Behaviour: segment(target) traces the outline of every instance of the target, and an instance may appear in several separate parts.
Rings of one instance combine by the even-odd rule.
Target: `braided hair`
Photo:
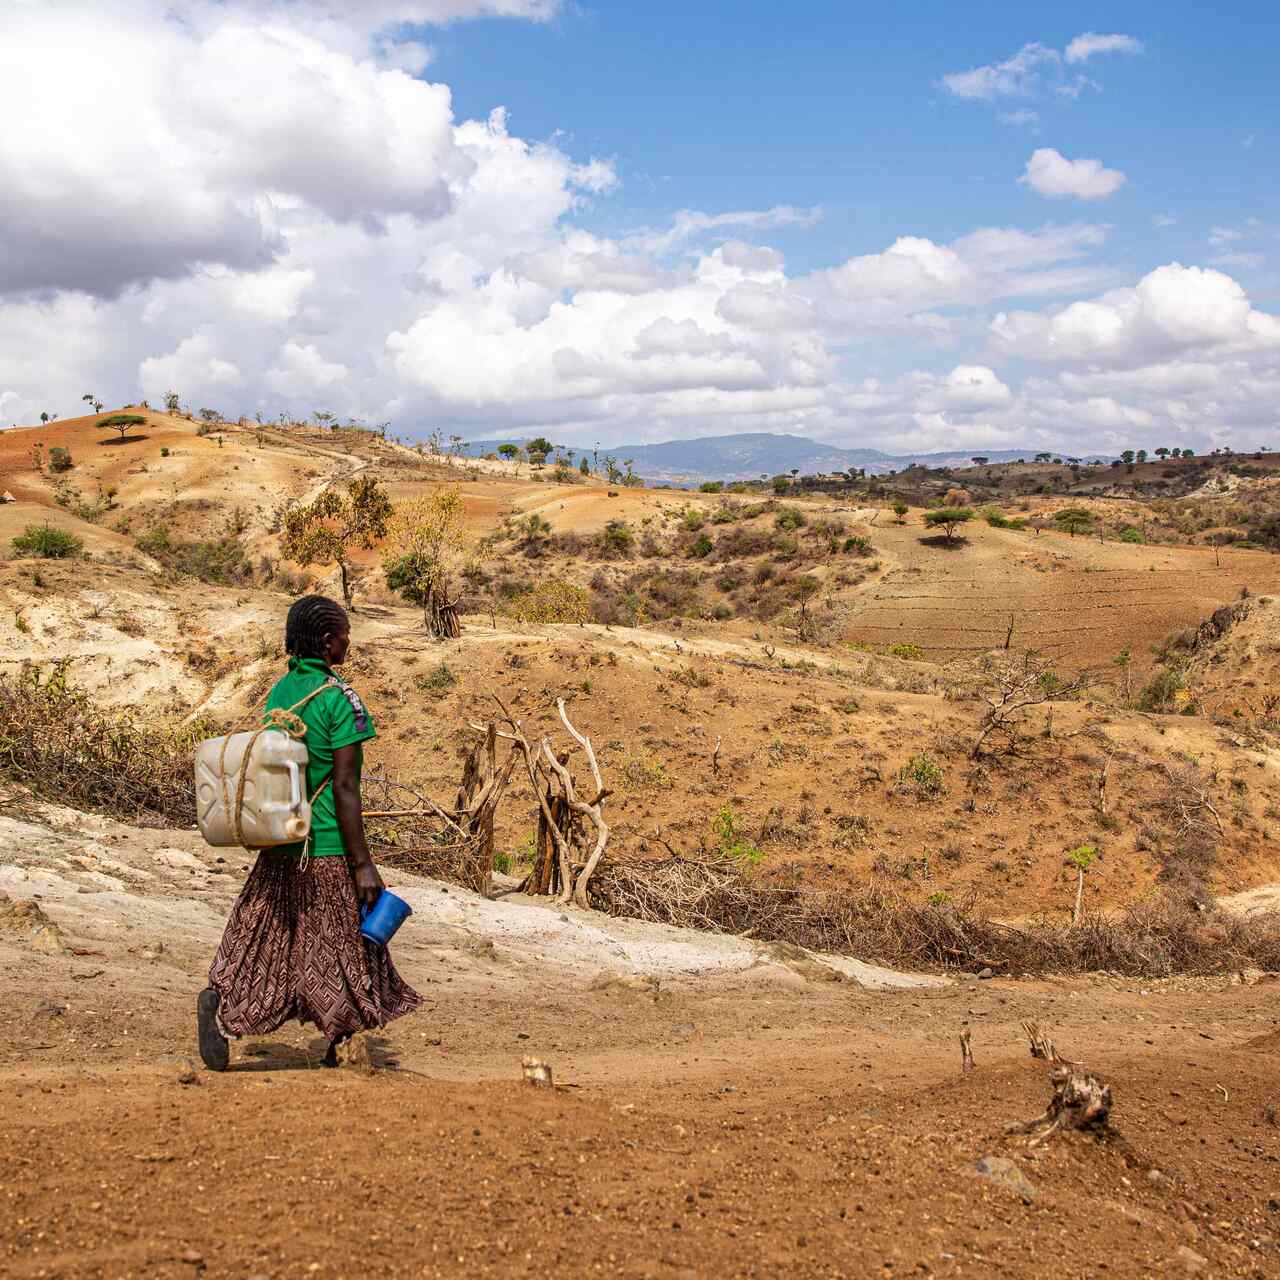
[[[347,612],[332,599],[321,595],[309,595],[296,600],[288,612],[285,633],[285,649],[288,654],[301,658],[325,659],[326,639],[350,627]]]

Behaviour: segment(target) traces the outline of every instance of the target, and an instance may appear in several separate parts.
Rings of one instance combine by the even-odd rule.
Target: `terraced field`
[[[845,639],[879,647],[896,643],[918,644],[930,658],[943,661],[1005,646],[1012,626],[1011,648],[1035,648],[1077,666],[1107,663],[1127,647],[1140,667],[1150,662],[1150,648],[1171,632],[1197,624],[1221,603],[1238,598],[1245,586],[1254,596],[1280,592],[1280,558],[1264,551],[1223,551],[1217,564],[1212,549],[1131,546],[1048,532],[1038,535],[975,527],[955,549],[922,540],[920,528],[909,526],[876,529],[875,539],[889,569],[871,592],[863,596],[845,628]]]

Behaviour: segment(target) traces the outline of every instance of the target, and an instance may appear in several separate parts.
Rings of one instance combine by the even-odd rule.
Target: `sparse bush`
[[[1118,540],[1125,543],[1141,545],[1146,543],[1147,539],[1141,529],[1131,525],[1125,527],[1118,533]]]
[[[751,865],[758,863],[764,856],[764,852],[744,836],[739,820],[730,806],[722,807],[712,821],[711,828],[718,850],[722,857],[738,862],[744,862]]]
[[[49,450],[49,468],[51,472],[60,473],[70,470],[74,464],[70,452],[67,448],[59,446],[52,446]]]
[[[626,558],[631,555],[635,540],[634,533],[624,521],[611,519],[596,537],[597,552],[603,559]]]
[[[1178,709],[1179,696],[1185,689],[1185,676],[1181,665],[1176,663],[1158,670],[1138,694],[1137,706],[1140,711],[1167,713]]]
[[[914,789],[921,798],[937,796],[942,790],[944,775],[940,766],[925,752],[912,757],[904,764],[899,772],[898,781],[901,786]]]
[[[165,525],[157,525],[135,541],[137,548],[157,561],[174,576],[192,578],[215,585],[232,585],[249,581],[252,575],[252,568],[242,543],[236,536],[206,541],[191,541],[174,538]]]
[[[125,713],[94,707],[85,692],[67,683],[65,661],[50,668],[29,667],[16,674],[0,673],[0,757],[6,774],[40,798],[89,812],[104,813],[133,823],[146,814],[164,819],[169,825],[185,827],[195,822],[195,805],[190,766],[197,743],[218,730],[204,717],[170,726],[151,717],[139,722]]]
[[[784,508],[775,515],[775,526],[778,530],[789,532],[797,530],[805,526],[807,522],[804,514],[799,508]]]
[[[690,548],[690,554],[697,558],[704,558],[713,550],[714,544],[709,536],[705,533],[701,533],[698,537],[692,544]]]
[[[724,486],[722,481],[711,481],[705,482],[699,485],[699,491],[704,493],[713,494],[722,493]]]
[[[903,642],[888,645],[886,652],[889,656],[910,660],[922,660],[924,656],[924,651],[918,644]]]
[[[21,534],[12,538],[11,545],[20,556],[36,556],[49,559],[62,559],[77,556],[83,551],[83,543],[80,538],[68,531],[46,525],[27,525]]]
[[[538,583],[531,590],[516,596],[504,611],[518,621],[535,624],[554,623],[583,623],[592,617],[591,598],[586,589],[559,579],[547,579]]]
[[[447,665],[442,661],[428,672],[419,674],[415,679],[414,683],[419,691],[440,697],[457,683],[456,677]]]
[[[842,548],[845,553],[863,557],[873,554],[873,546],[868,536],[854,535],[845,539]]]
[[[601,865],[592,881],[592,902],[611,914],[801,946],[809,950],[856,956],[887,965],[973,972],[992,965],[1007,973],[1074,973],[1108,970],[1135,977],[1232,973],[1248,965],[1270,971],[1280,968],[1280,913],[1239,917],[1223,911],[1199,911],[1183,896],[1153,893],[1113,916],[1089,915],[1077,925],[1041,922],[1017,928],[990,918],[971,895],[955,899],[923,901],[878,883],[813,889],[798,868],[789,879],[782,871],[767,880],[728,858],[713,862],[615,858]]]

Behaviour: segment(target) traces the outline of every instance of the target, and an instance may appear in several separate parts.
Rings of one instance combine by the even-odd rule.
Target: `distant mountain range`
[[[631,460],[635,473],[648,479],[687,485],[707,480],[748,480],[797,470],[802,474],[828,474],[862,467],[870,474],[884,474],[917,463],[933,467],[972,465],[973,456],[983,456],[994,463],[1033,458],[1039,450],[1032,448],[1008,450],[963,449],[944,452],[891,455],[871,448],[841,449],[797,436],[769,433],[747,433],[647,444],[629,444],[600,449],[601,464],[606,453],[622,463]],[[480,456],[504,442],[523,444],[531,436],[498,438],[469,442],[464,448],[471,456]],[[593,451],[575,448],[574,459]]]

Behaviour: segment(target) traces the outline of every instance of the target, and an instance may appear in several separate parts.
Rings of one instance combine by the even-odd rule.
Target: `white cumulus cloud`
[[[1029,159],[1024,173],[1018,181],[1046,197],[1072,197],[1084,200],[1095,200],[1109,197],[1128,181],[1124,172],[1105,168],[1099,159],[1069,159],[1053,148],[1037,148]]]
[[[1132,36],[1124,34],[1101,34],[1089,32],[1075,37],[1068,43],[1064,54],[1066,62],[1072,64],[1083,62],[1096,55],[1113,53],[1134,54],[1142,53],[1144,47],[1142,41]]]

